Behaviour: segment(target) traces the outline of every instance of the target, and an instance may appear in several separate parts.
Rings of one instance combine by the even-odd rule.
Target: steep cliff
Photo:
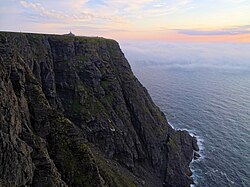
[[[198,149],[195,138],[190,136],[186,131],[174,131],[167,122],[164,115],[152,101],[147,91],[134,76],[128,63],[120,49],[116,41],[102,38],[15,33],[0,32],[0,186],[123,186],[189,186],[192,182],[189,164],[193,157],[193,151]]]

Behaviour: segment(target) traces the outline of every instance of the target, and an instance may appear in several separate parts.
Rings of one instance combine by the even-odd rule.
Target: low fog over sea
[[[213,187],[217,186],[224,187],[246,187],[250,186],[250,44],[245,43],[184,43],[178,42],[174,43],[158,42],[121,42],[121,47],[130,63],[133,71],[137,77],[148,90],[151,96],[156,103],[166,115],[169,122],[175,129],[186,129],[191,133],[198,137],[201,157],[199,160],[192,162],[191,166],[196,185],[193,186],[204,187]]]

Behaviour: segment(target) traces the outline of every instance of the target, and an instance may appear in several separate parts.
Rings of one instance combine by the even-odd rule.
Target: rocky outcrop
[[[167,122],[164,115],[152,101],[147,91],[135,77],[117,42],[109,39],[84,37],[16,33],[0,32],[0,182],[0,186],[151,186],[188,186],[192,183],[191,172],[188,166],[193,157],[194,151],[198,149],[196,140],[185,131],[175,131]]]

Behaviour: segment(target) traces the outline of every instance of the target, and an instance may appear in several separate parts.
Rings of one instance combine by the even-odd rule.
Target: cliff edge
[[[168,124],[164,115],[153,102],[147,91],[132,73],[130,66],[116,41],[102,38],[20,33],[0,32],[0,182],[0,186],[80,186],[129,186],[141,186],[158,187],[162,186],[177,187],[187,187],[192,183],[191,172],[188,166],[193,158],[194,150],[198,150],[196,139],[192,137],[185,131],[176,131]]]

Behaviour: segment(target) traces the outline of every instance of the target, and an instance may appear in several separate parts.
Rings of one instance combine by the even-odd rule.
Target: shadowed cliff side
[[[188,166],[193,157],[193,150],[198,150],[196,139],[190,136],[186,131],[174,131],[166,120],[164,115],[152,101],[147,91],[135,77],[117,42],[110,39],[83,37],[0,32],[0,140],[0,186],[188,186],[192,183],[191,172]]]

